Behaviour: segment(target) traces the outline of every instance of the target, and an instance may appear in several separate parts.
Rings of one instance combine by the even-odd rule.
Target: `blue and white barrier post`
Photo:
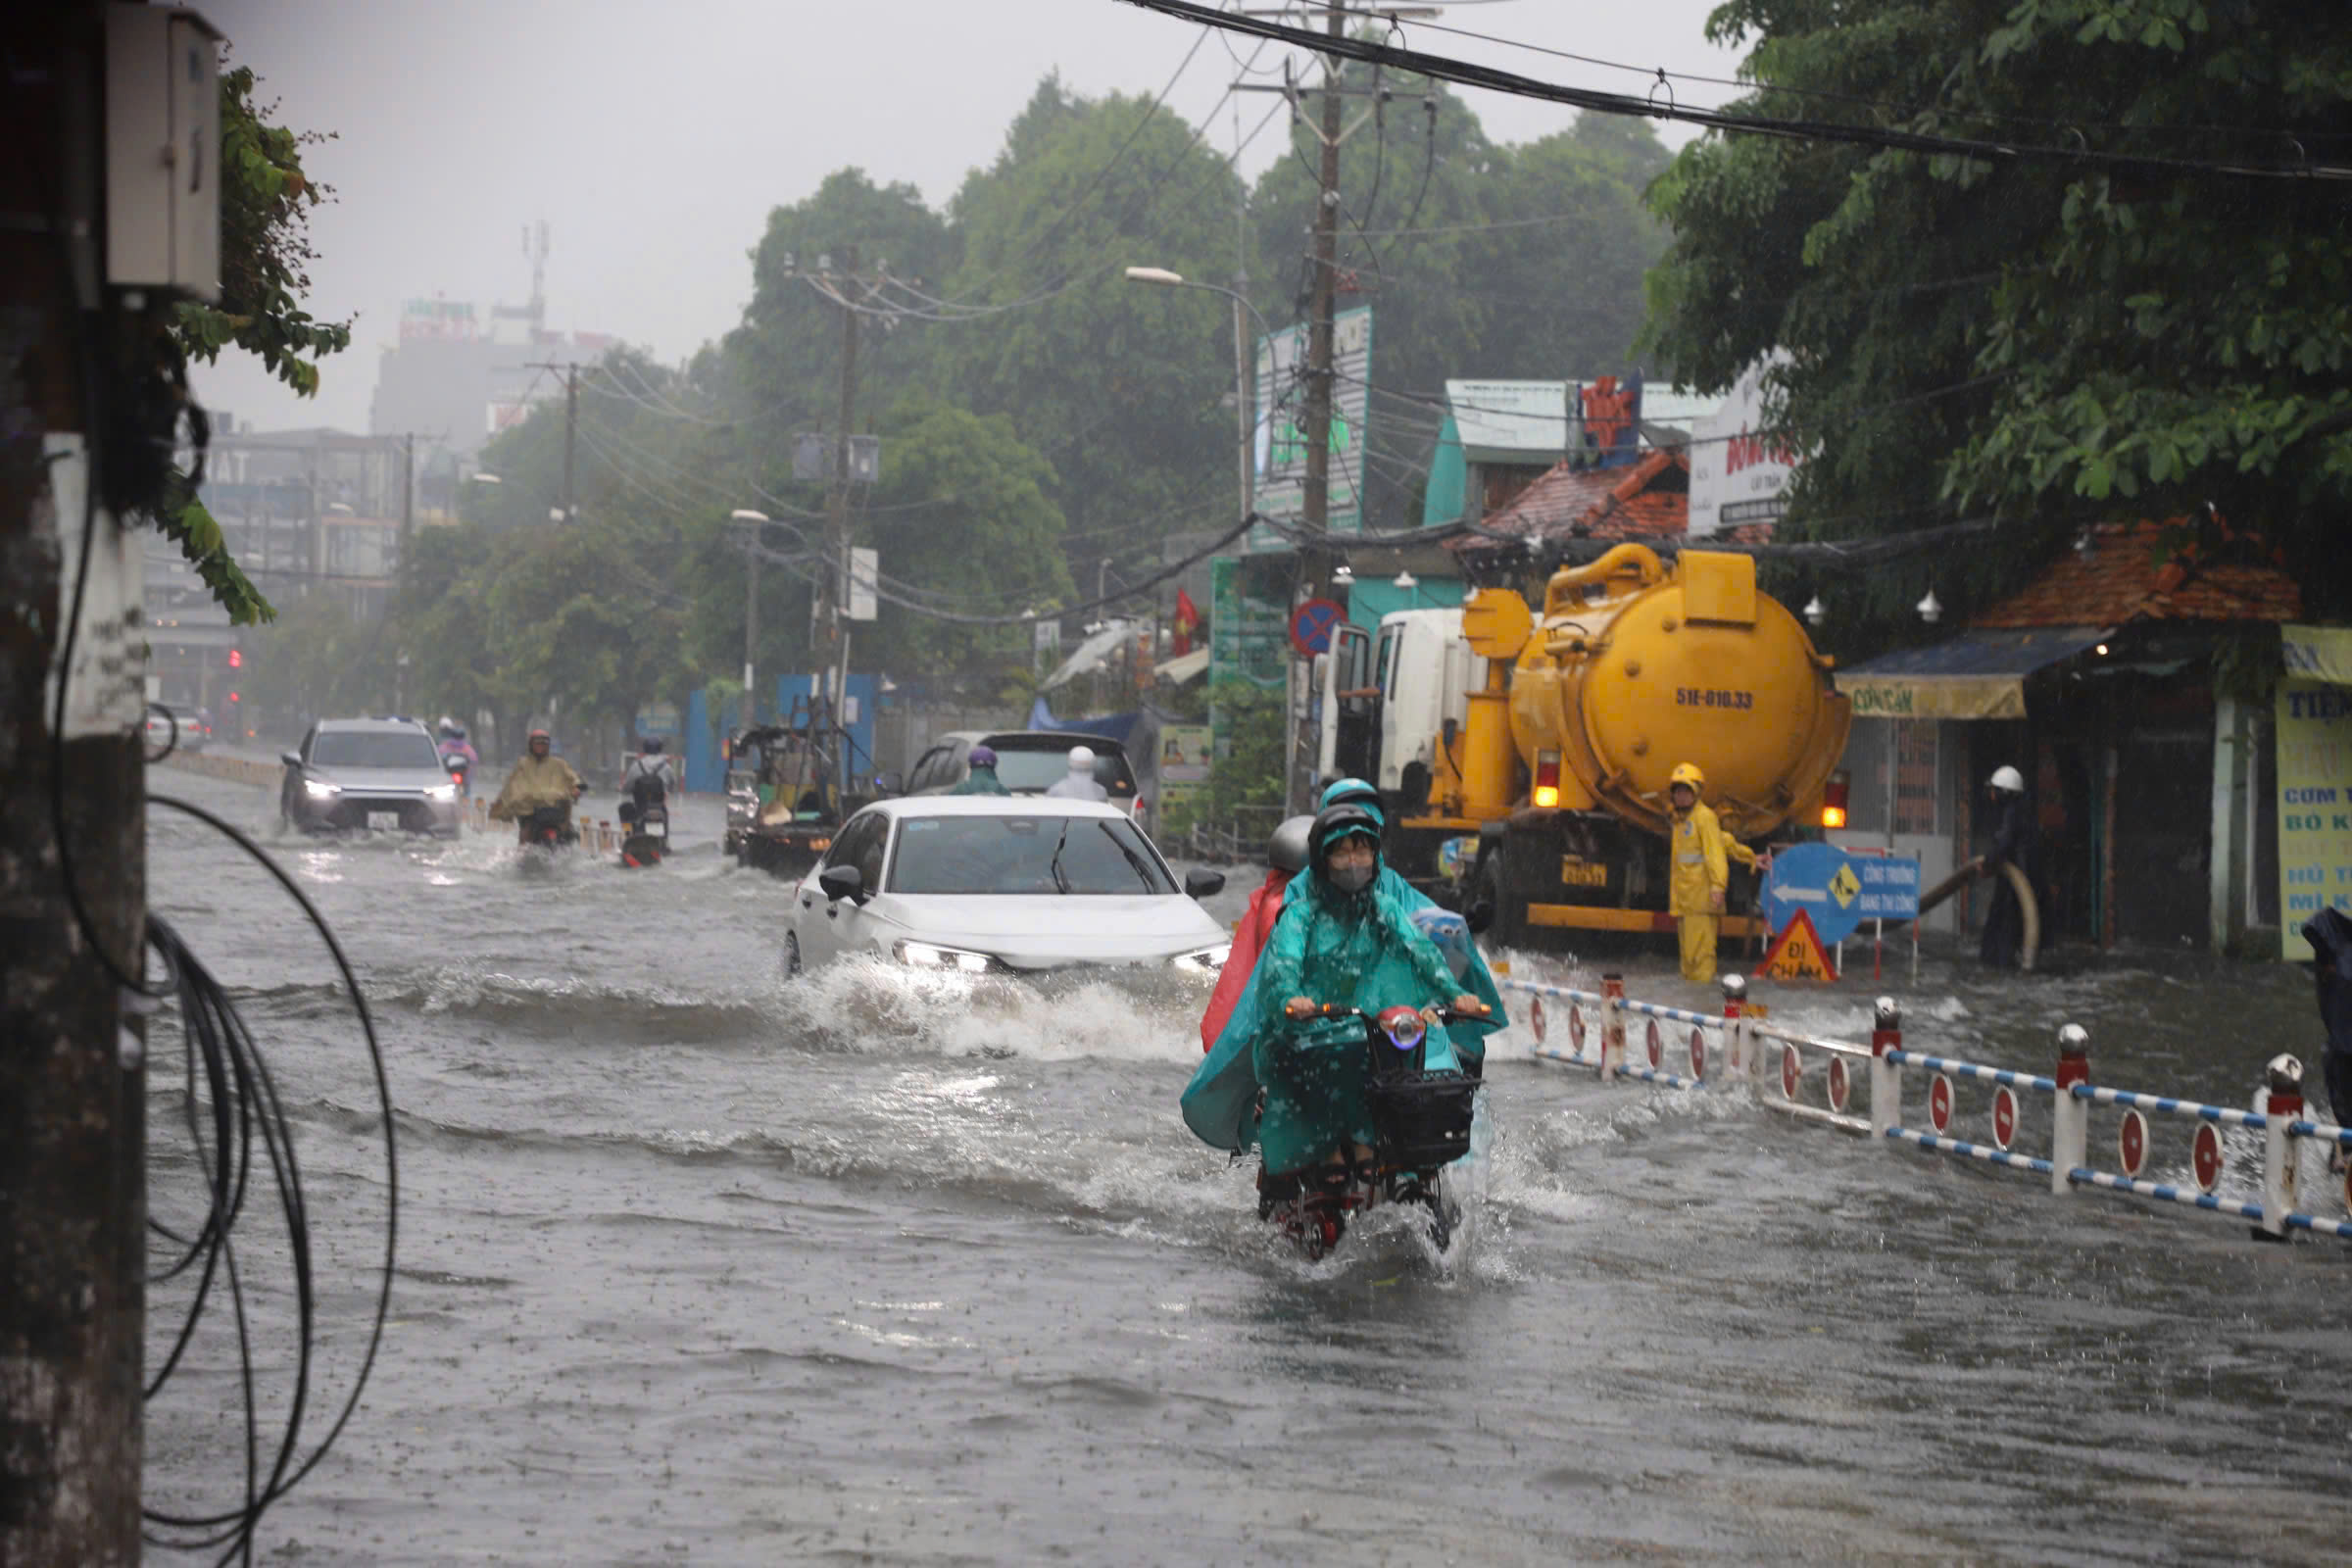
[[[1727,973],[1719,980],[1724,999],[1722,1038],[1727,1061],[1726,1076],[1753,1075],[1752,1052],[1747,1028],[1743,1018],[1746,990],[1746,978],[1736,973]]]
[[[2252,1233],[2257,1239],[2284,1241],[2288,1215],[2297,1208],[2297,1169],[2295,1141],[2288,1125],[2302,1115],[2302,1064],[2296,1056],[2281,1053],[2266,1065],[2264,1198],[2261,1221]]]
[[[1600,1048],[1600,1077],[1603,1084],[1615,1082],[1625,1062],[1626,1031],[1624,1006],[1625,991],[1622,974],[1605,972],[1602,978],[1602,1024]]]
[[[2087,1164],[2088,1101],[2074,1093],[2075,1086],[2089,1084],[2088,1034],[2082,1026],[2071,1023],[2061,1026],[2057,1034],[2058,1060],[2054,1074],[2052,1145],[2050,1180],[2053,1196],[2069,1196],[2073,1190],[2072,1171]]]
[[[1886,1137],[1889,1129],[1901,1125],[1901,1063],[1889,1059],[1889,1054],[1901,1050],[1901,1009],[1893,998],[1882,995],[1875,1001],[1873,1033],[1871,1040],[1871,1133],[1883,1146],[1892,1148]]]

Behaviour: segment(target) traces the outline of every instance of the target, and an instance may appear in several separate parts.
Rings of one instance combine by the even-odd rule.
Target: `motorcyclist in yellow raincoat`
[[[1672,769],[1669,793],[1674,818],[1670,836],[1670,913],[1679,921],[1681,971],[1687,981],[1708,985],[1715,979],[1717,940],[1725,905],[1729,859],[1735,855],[1752,863],[1751,858],[1723,832],[1714,812],[1698,798],[1706,780],[1697,765],[1685,761]]]
[[[508,821],[525,818],[544,808],[562,807],[567,818],[570,806],[586,786],[567,761],[553,755],[551,737],[546,729],[534,729],[528,734],[525,756],[516,763],[487,813],[493,820]]]

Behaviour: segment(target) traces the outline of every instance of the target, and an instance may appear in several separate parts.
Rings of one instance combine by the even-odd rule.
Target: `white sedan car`
[[[825,856],[793,890],[786,924],[784,967],[794,973],[853,955],[974,974],[1037,972],[1078,965],[1159,964],[1213,974],[1230,949],[1226,928],[1196,902],[1222,889],[1220,873],[1195,869],[1181,886],[1159,853],[1126,813],[1107,804],[1035,797],[921,796],[883,801],[858,811],[837,834]]]

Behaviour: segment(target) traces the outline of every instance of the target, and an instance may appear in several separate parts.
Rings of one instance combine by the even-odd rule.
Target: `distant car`
[[[1074,746],[1085,745],[1096,753],[1095,777],[1108,792],[1110,803],[1150,828],[1149,803],[1142,797],[1124,746],[1119,741],[1078,733],[1048,731],[964,731],[948,733],[918,758],[904,783],[907,795],[944,794],[969,775],[968,753],[974,745],[984,744],[998,754],[997,777],[1012,795],[1039,794],[1067,775],[1067,754]]]
[[[882,801],[859,811],[839,831],[821,861],[793,890],[785,923],[785,968],[794,973],[857,954],[914,967],[969,973],[1033,973],[1082,965],[1160,965],[1211,975],[1221,966],[1230,948],[1229,933],[1196,902],[1222,890],[1221,874],[1196,869],[1180,885],[1166,862],[1125,812],[1107,804],[1033,797],[919,796]]]
[[[322,719],[309,728],[299,749],[282,754],[281,815],[289,825],[309,831],[367,829],[457,836],[462,819],[457,787],[445,769],[433,735],[422,723],[406,717]]]
[[[202,752],[213,737],[210,715],[201,709],[182,708],[151,703],[147,708],[145,723],[145,745],[150,758],[162,754],[168,748],[190,753]]]

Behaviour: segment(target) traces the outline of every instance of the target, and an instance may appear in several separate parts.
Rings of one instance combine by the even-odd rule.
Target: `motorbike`
[[[620,864],[631,868],[658,865],[669,851],[669,821],[666,806],[666,787],[659,775],[641,774],[631,779],[617,812],[626,830],[620,853]]]
[[[536,808],[517,818],[518,844],[525,848],[538,847],[553,850],[577,844],[579,833],[571,818],[571,808],[568,802]]]
[[[1327,1004],[1292,1026],[1276,1066],[1280,1088],[1306,1096],[1349,1095],[1359,1084],[1373,1135],[1369,1158],[1312,1164],[1292,1172],[1259,1176],[1259,1218],[1272,1223],[1314,1260],[1335,1248],[1352,1216],[1383,1204],[1419,1203],[1430,1212],[1435,1243],[1442,1250],[1460,1221],[1459,1207],[1443,1192],[1442,1169],[1469,1152],[1479,1077],[1462,1070],[1449,1043],[1441,1041],[1434,1065],[1428,1027],[1418,1010],[1396,1004],[1377,1011]],[[1490,1015],[1483,1005],[1474,1011],[1441,1008],[1440,1021],[1475,1021]]]
[[[443,765],[457,789],[460,799],[470,798],[470,777],[471,763],[463,754],[447,753],[443,757]]]

